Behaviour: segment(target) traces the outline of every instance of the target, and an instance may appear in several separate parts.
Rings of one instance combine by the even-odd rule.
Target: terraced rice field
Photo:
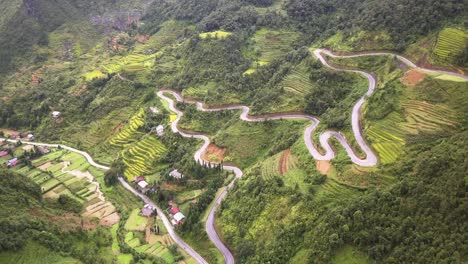
[[[297,66],[293,68],[289,74],[285,77],[281,84],[281,85],[286,91],[291,93],[300,95],[304,95],[309,92],[313,89],[313,84],[309,78],[309,74],[305,65],[302,63]]]
[[[97,218],[105,225],[112,224],[118,220],[118,216],[113,205],[109,202],[105,200],[96,184],[90,181],[93,176],[86,171],[90,165],[83,156],[63,150],[57,150],[32,161],[33,167],[25,167],[17,168],[19,172],[32,180],[41,186],[44,197],[49,198],[57,198],[61,195],[64,194],[84,205],[84,209],[82,215],[89,218]]]
[[[343,199],[355,197],[359,194],[359,191],[349,187],[340,184],[334,180],[328,179],[325,184],[322,184],[315,196],[318,199],[331,203],[337,202],[339,203],[343,202]]]
[[[143,139],[122,152],[123,161],[127,168],[124,171],[124,175],[130,180],[137,176],[151,173],[154,169],[154,161],[166,153],[167,149],[158,139],[152,136],[148,136]]]
[[[384,164],[386,164],[394,162],[402,152],[402,148],[405,143],[405,131],[399,126],[404,120],[397,112],[393,112],[383,120],[370,127],[365,133],[367,137],[371,140],[372,146],[377,152],[380,158],[380,161]]]
[[[291,50],[291,45],[299,36],[297,32],[281,31],[269,30],[265,29],[261,29],[256,32],[253,38],[255,42],[256,48],[260,51],[260,55],[259,62],[269,63],[274,60],[282,56]]]
[[[413,134],[417,134],[420,132],[426,132],[428,133],[445,129],[449,129],[457,127],[457,120],[458,118],[455,112],[446,106],[442,105],[436,105],[421,101],[412,100],[401,105],[404,107],[407,122],[404,126],[404,128],[408,133]]]
[[[139,209],[134,209],[131,213],[124,226],[125,229],[129,231],[144,231],[148,223],[149,218],[145,217],[143,217],[139,215],[140,211]]]
[[[85,73],[84,76],[87,81],[92,81],[90,80],[106,78],[107,76],[107,74],[105,74],[98,70],[93,70],[93,71]]]
[[[263,162],[262,161],[261,170],[261,176],[265,179],[270,179],[276,176],[280,176],[279,166],[278,166],[282,153],[279,153],[275,155],[271,157],[270,157]]]
[[[110,144],[115,146],[122,147],[135,141],[135,137],[143,135],[142,133],[137,131],[138,129],[144,125],[144,122],[146,115],[143,109],[140,109],[137,114],[136,114],[130,118],[129,123],[119,132],[109,140]]]
[[[454,28],[446,28],[440,32],[437,42],[434,49],[434,56],[438,59],[448,61],[452,61],[455,57],[459,55],[463,52],[467,45],[468,37],[468,33],[462,30]]]
[[[214,31],[210,32],[200,33],[199,36],[201,39],[205,39],[209,37],[210,38],[214,38],[223,39],[231,35],[233,33],[224,31],[221,30],[217,30],[219,31]]]
[[[405,145],[406,137],[410,135],[416,135],[420,133],[433,133],[438,131],[454,129],[458,126],[457,123],[458,118],[455,112],[446,106],[442,105],[435,105],[422,101],[410,100],[402,104],[404,111],[404,117],[395,112],[392,113],[384,119],[371,126],[367,129],[366,134],[372,142],[372,145],[379,155],[381,162],[385,164],[394,162],[402,152],[402,147]]]

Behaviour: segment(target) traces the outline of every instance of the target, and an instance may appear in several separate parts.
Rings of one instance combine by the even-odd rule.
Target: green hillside
[[[177,116],[156,93],[161,89],[171,89],[181,94],[185,100],[174,105],[184,114],[177,126],[187,132],[205,134],[211,142],[203,156],[226,165],[238,166],[245,173],[230,190],[215,214],[216,231],[233,254],[237,263],[462,263],[468,262],[466,238],[466,168],[468,108],[467,72],[467,39],[465,2],[457,0],[381,0],[344,1],[336,0],[190,0],[164,1],[13,0],[0,2],[0,137],[34,134],[36,141],[70,146],[88,152],[96,162],[112,168],[107,172],[93,167],[80,155],[59,148],[44,156],[24,144],[0,143],[0,262],[31,263],[191,263],[196,262],[173,241],[160,218],[144,218],[138,214],[145,203],[129,192],[116,179],[122,177],[138,190],[134,177],[143,176],[149,184],[147,195],[167,213],[167,208],[176,207],[186,216],[185,222],[174,231],[210,263],[223,263],[223,256],[206,234],[205,223],[215,199],[233,179],[233,175],[208,162],[196,163],[192,157],[203,141],[173,133],[173,126]],[[421,68],[412,69],[391,55],[344,58],[323,57],[333,67],[368,72],[377,79],[375,90],[364,102],[359,122],[364,140],[377,157],[376,166],[365,167],[355,164],[336,139],[329,140],[336,157],[330,160],[314,160],[304,142],[303,132],[311,122],[307,120],[276,120],[261,122],[247,122],[239,118],[240,110],[204,112],[198,110],[193,100],[201,101],[206,108],[242,104],[250,108],[249,115],[261,117],[284,113],[309,114],[321,121],[312,134],[313,143],[321,152],[320,135],[326,131],[337,131],[348,141],[357,156],[365,158],[353,132],[351,113],[356,103],[368,90],[368,79],[355,72],[330,69],[313,55],[317,48],[329,49],[335,54],[353,54],[378,51],[402,54]],[[114,211],[121,217],[107,227],[98,223]],[[18,157],[19,164],[8,167],[7,160]],[[456,76],[423,68],[438,69],[460,74]],[[174,177],[176,168],[184,177]]]

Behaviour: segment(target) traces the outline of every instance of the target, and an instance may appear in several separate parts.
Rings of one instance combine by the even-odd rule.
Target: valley
[[[465,263],[467,249],[461,235],[467,227],[464,219],[467,127],[468,69],[466,62],[467,34],[462,3],[456,0],[420,2],[366,0],[361,2],[308,0],[162,1],[64,1],[55,5],[46,0],[24,1],[1,2],[0,45],[0,260],[7,263],[69,263],[426,263]]]

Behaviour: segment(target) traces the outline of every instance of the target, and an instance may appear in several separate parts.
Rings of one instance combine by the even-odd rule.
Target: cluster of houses
[[[176,226],[183,224],[185,220],[185,217],[176,206],[171,205],[167,211],[170,217],[171,223]],[[142,193],[155,192],[154,187],[151,187],[149,183],[145,180],[144,176],[138,176],[133,179],[133,181],[136,185],[137,189]],[[146,203],[141,210],[140,215],[147,217],[153,217],[157,215],[156,208]],[[172,177],[179,178],[179,179],[183,177],[181,173],[175,170],[170,173]]]
[[[35,136],[33,134],[29,133],[21,133],[16,131],[12,131],[7,133],[10,138],[19,139],[24,140],[33,141],[35,140]]]

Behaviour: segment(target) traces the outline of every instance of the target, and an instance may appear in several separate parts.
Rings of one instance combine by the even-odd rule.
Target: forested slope
[[[186,211],[192,203],[194,215],[183,234],[210,261],[222,261],[203,231],[203,208],[208,208],[207,197],[212,197],[220,183],[210,185],[212,174],[194,172],[193,153],[199,141],[173,136],[169,127],[176,117],[154,94],[162,88],[177,90],[186,98],[201,100],[207,105],[243,104],[250,107],[252,115],[288,112],[302,112],[317,117],[321,122],[313,136],[315,142],[324,130],[339,130],[359,153],[351,128],[351,109],[368,88],[367,80],[354,73],[336,71],[324,67],[311,52],[317,48],[328,48],[338,54],[382,50],[402,54],[421,66],[467,74],[468,70],[466,12],[463,0],[384,0],[243,0],[67,1],[26,0],[0,2],[0,129],[34,133],[38,141],[66,144],[87,151],[100,163],[117,165],[129,179],[142,173],[157,185],[157,201],[179,200]],[[468,249],[463,234],[467,232],[466,161],[468,112],[466,82],[441,74],[426,74],[407,67],[391,56],[342,59],[325,58],[333,65],[349,69],[363,69],[377,77],[376,90],[363,107],[362,126],[364,137],[379,158],[379,164],[371,169],[352,164],[344,150],[335,141],[337,156],[330,162],[318,162],[312,159],[303,142],[304,122],[276,121],[249,124],[238,119],[238,112],[202,113],[183,103],[177,105],[185,114],[181,121],[182,128],[206,133],[214,143],[212,156],[241,167],[247,176],[238,181],[223,203],[216,217],[219,233],[240,263],[348,263],[352,261],[378,263],[466,263]],[[48,220],[69,210],[42,200],[36,185],[6,170],[1,170],[2,225],[0,243],[4,250],[36,248],[27,241],[29,237],[38,238],[40,244],[64,256],[91,262],[91,258],[108,262],[109,230],[85,232],[58,227]],[[195,177],[180,181],[166,177],[176,167]],[[161,138],[150,135],[158,124],[164,125],[166,135]],[[45,218],[32,220],[36,207]],[[120,189],[109,187],[107,195],[113,196]],[[51,118],[51,111],[61,111],[61,118]],[[125,194],[118,194],[118,201],[126,200]],[[129,202],[128,210],[139,207]]]

